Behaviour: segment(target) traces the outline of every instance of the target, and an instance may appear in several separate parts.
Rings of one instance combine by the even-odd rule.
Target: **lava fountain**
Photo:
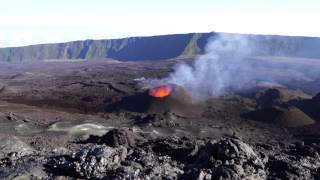
[[[171,95],[174,89],[174,87],[170,85],[164,85],[160,86],[153,88],[149,90],[149,95],[153,97],[159,98],[163,98]]]

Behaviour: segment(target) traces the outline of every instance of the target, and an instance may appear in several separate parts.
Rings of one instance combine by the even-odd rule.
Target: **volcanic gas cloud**
[[[162,85],[164,86],[160,86],[150,89],[149,91],[149,95],[154,97],[161,98],[169,96],[173,91],[175,89],[170,85]]]
[[[254,69],[246,59],[254,51],[251,46],[250,39],[242,36],[230,34],[223,35],[218,35],[209,39],[208,43],[206,46],[204,54],[199,56],[192,64],[183,63],[176,66],[174,72],[169,75],[169,77],[163,80],[182,87],[190,93],[195,100],[205,100],[209,97],[214,97],[223,95],[231,89],[236,90],[241,90],[247,88],[247,84],[256,78],[259,73],[256,66]]]

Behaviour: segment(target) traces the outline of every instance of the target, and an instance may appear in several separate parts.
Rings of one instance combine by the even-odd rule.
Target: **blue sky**
[[[114,38],[118,38],[132,36],[144,36],[166,34],[197,32],[208,32],[212,31],[242,33],[265,34],[296,35],[303,36],[320,36],[320,25],[317,24],[320,17],[320,1],[314,0],[232,0],[195,0],[191,1],[185,0],[112,0],[20,0],[0,0],[0,47],[17,46],[44,43],[62,42],[74,40]]]

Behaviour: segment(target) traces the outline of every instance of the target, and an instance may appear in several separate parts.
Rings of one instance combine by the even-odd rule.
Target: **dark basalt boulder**
[[[127,150],[125,147],[113,148],[103,145],[97,145],[90,148],[81,150],[81,151],[73,153],[72,155],[60,156],[51,159],[47,165],[47,169],[52,172],[58,175],[65,175],[73,177],[84,178],[103,178],[108,171],[114,171],[116,167],[120,166],[120,162],[124,160],[127,156]]]
[[[101,137],[100,142],[112,147],[117,147],[122,146],[129,147],[133,147],[135,143],[135,136],[132,130],[126,129],[113,129],[111,130]]]
[[[112,129],[102,136],[98,136],[92,135],[87,139],[79,143],[90,143],[103,144],[107,145],[111,147],[120,147],[118,146],[132,147],[135,145],[136,141],[136,136],[132,130],[130,129],[124,128],[120,128],[122,129]]]
[[[197,178],[201,177],[211,177],[211,179],[221,179],[225,180],[234,179],[266,179],[266,173],[264,170],[264,164],[260,158],[249,145],[245,143],[238,139],[225,138],[217,141],[215,140],[209,142],[199,151],[198,155],[198,159],[190,166],[188,166],[187,172],[194,177],[197,172],[199,173]],[[207,172],[205,176],[200,172]],[[195,172],[194,169],[198,169]]]
[[[319,151],[320,153],[320,146],[318,146],[315,144],[314,143],[309,145],[305,144],[302,140],[302,142],[297,142],[293,144],[291,144],[289,151],[292,154],[296,156],[305,157],[307,157],[320,158]]]
[[[69,176],[75,178],[98,179],[177,179],[184,172],[178,167],[176,162],[171,160],[170,156],[157,156],[151,152],[144,151],[143,149],[139,149],[129,150],[122,146],[114,148],[103,145],[96,145],[90,148],[86,148],[71,155],[59,156],[51,158],[51,159],[46,166],[48,172],[54,173],[56,175]]]
[[[132,147],[127,148],[123,146],[112,147],[104,145],[94,145],[90,144],[84,147],[80,150],[75,150],[62,155],[50,156],[45,166],[48,174],[56,176],[68,176],[73,178],[104,179],[197,179],[201,180],[206,179],[229,180],[255,179],[259,180],[272,179],[319,179],[319,170],[320,164],[317,145],[311,144],[305,144],[301,142],[279,147],[272,150],[261,149],[257,152],[256,146],[252,146],[237,138],[223,138],[214,140],[204,139],[193,139],[185,137],[174,137],[174,136],[147,140],[142,143],[138,142]]]
[[[180,137],[173,136],[156,140],[153,144],[152,149],[156,154],[161,155],[167,155],[171,157],[173,159],[182,162],[186,162],[191,161],[196,157],[194,156],[198,153],[199,147],[200,145],[193,139],[186,137],[178,138]]]

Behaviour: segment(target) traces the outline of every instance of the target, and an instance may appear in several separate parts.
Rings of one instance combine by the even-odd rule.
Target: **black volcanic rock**
[[[188,176],[192,176],[195,178],[202,178],[221,179],[225,180],[230,179],[266,179],[266,173],[264,170],[264,166],[263,162],[257,154],[252,148],[252,147],[238,139],[223,138],[219,140],[213,140],[208,143],[199,151],[197,160],[191,165],[187,166],[187,172]]]
[[[46,165],[48,171],[57,175],[61,175],[81,178],[94,179],[98,178],[111,179],[160,179],[164,178],[169,179],[176,179],[184,172],[167,156],[156,156],[151,152],[147,152],[141,149],[135,149],[130,151],[126,148],[122,146],[115,148],[109,147],[104,145],[100,146],[95,145],[95,146],[78,151],[71,155],[53,157]]]
[[[315,157],[320,157],[319,154],[319,152],[320,148],[316,147],[314,147],[311,145],[305,145],[304,142],[296,142],[296,143],[291,145],[290,150],[291,153],[298,156],[302,156],[306,157],[304,156]]]
[[[199,148],[199,147],[198,143],[192,138],[184,137],[181,138],[174,136],[170,137],[156,140],[152,148],[154,152],[160,155],[167,155],[178,161],[184,162],[192,160],[198,152]]]
[[[68,151],[54,152],[49,153],[44,151],[40,151],[36,154],[19,156],[13,158],[9,155],[0,160],[0,178],[5,179],[9,179],[16,177],[27,179],[34,178],[54,179],[58,177],[65,178],[108,179],[215,179],[223,180],[239,179],[317,179],[319,176],[319,171],[320,165],[317,141],[309,142],[298,141],[294,143],[263,150],[254,144],[249,144],[242,140],[235,138],[222,138],[218,139],[194,138],[170,136],[153,139],[149,139],[142,135],[140,136],[146,139],[142,142],[138,141],[130,147],[119,145],[115,147],[111,147],[106,145],[88,144],[84,144],[79,148]],[[125,132],[113,130],[108,137],[115,137]]]
[[[113,147],[124,146],[128,147],[130,146],[134,146],[135,142],[135,137],[134,133],[130,130],[126,129],[113,129],[111,130],[103,136],[102,136],[100,141],[109,146]]]
[[[317,174],[317,168],[319,164],[319,158],[314,159],[314,160],[306,158],[300,159],[298,161],[292,160],[295,159],[291,156],[276,155],[274,156],[270,156],[268,162],[266,163],[266,167],[270,173],[269,174],[269,179],[319,179],[319,177]]]
[[[105,146],[98,146],[98,145],[90,148],[81,150],[82,151],[77,152],[71,156],[60,156],[52,159],[48,162],[47,167],[53,172],[57,174],[66,175],[74,177],[87,178],[103,178],[107,172],[113,170],[120,165],[120,162],[124,160],[127,156],[127,149],[123,147],[115,148],[108,147],[104,145]]]
[[[132,130],[124,128],[120,129],[112,129],[102,136],[96,136],[92,135],[86,140],[80,143],[90,143],[103,144],[107,145],[111,147],[120,147],[118,146],[132,147],[135,145],[136,141],[136,136]]]

